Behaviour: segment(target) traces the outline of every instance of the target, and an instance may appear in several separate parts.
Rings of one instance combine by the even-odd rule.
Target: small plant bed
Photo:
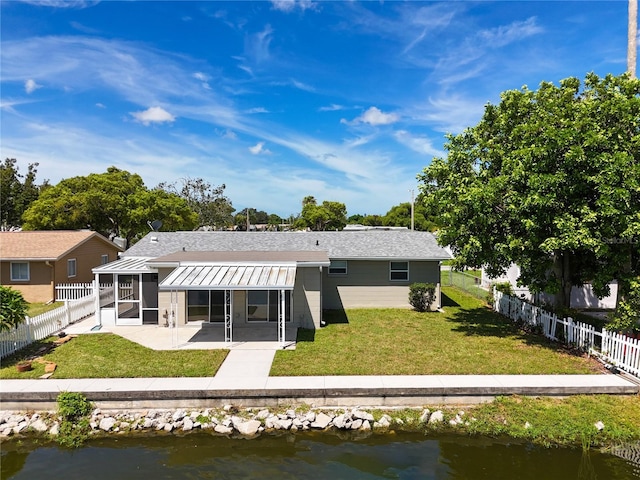
[[[270,374],[274,376],[375,375],[496,374],[592,374],[603,372],[600,363],[580,352],[571,351],[538,335],[522,332],[513,322],[494,312],[483,302],[457,289],[445,287],[443,291],[444,312],[419,312],[401,309],[355,309],[344,312],[326,314],[327,327],[314,331],[299,330],[297,347],[295,351],[277,351]]]
[[[155,377],[205,377],[214,375],[224,360],[228,352],[224,350],[205,350],[159,351],[152,350],[113,334],[101,334],[80,335],[72,341],[59,346],[40,357],[46,362],[54,362],[57,366],[54,374],[55,378],[132,378]],[[58,337],[51,337],[45,341],[32,344],[28,350],[24,349],[13,356],[3,360],[0,370],[0,379],[16,379],[38,378],[45,374],[46,363],[32,362],[32,371],[18,372],[15,366],[19,361],[31,358],[39,350],[46,347]]]

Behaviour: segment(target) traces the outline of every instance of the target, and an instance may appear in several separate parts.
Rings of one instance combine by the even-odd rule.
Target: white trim
[[[67,260],[67,277],[69,278],[73,278],[77,276],[77,259],[75,258],[71,258]],[[71,265],[73,265],[73,274],[71,274]]]
[[[409,270],[410,262],[405,260],[399,261],[401,260],[394,260],[389,262],[389,280],[393,282],[405,282],[409,281]],[[393,269],[392,266],[393,263],[406,263],[406,269]],[[406,278],[399,279],[397,278],[392,278],[394,273],[399,273],[401,272],[406,272]]]
[[[348,261],[340,259],[341,260],[331,260],[328,269],[328,276],[348,276]],[[331,270],[336,269],[340,270],[344,269],[344,272],[336,272]],[[344,266],[337,266],[337,264],[344,264]]]
[[[271,292],[277,292],[277,296],[275,304],[278,306],[278,312],[275,319],[276,323],[280,324],[280,317],[284,318],[285,323],[293,323],[293,295],[292,290],[284,289],[280,289],[261,289],[267,293],[267,302],[266,306],[267,310],[267,316],[266,320],[250,319],[248,310],[249,308],[249,292],[257,290],[248,290],[245,296],[245,314],[246,322],[250,324],[265,324],[272,323],[269,317],[271,308],[273,304],[271,301]],[[289,292],[289,313],[286,312],[286,306],[283,307],[286,303],[287,292]]]
[[[30,280],[30,263],[27,261],[14,261],[10,263],[10,277],[12,282],[29,282]],[[13,265],[16,264],[20,264],[18,265],[26,264],[27,268],[26,273],[26,278],[15,278],[14,275]]]

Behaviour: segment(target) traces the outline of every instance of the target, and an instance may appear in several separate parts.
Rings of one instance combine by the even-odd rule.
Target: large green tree
[[[411,228],[411,206],[410,202],[405,202],[394,206],[386,213],[382,219],[382,224],[386,226],[399,226]],[[435,231],[437,227],[435,220],[430,214],[419,195],[414,205],[414,229],[418,231]]]
[[[198,216],[198,227],[204,227],[223,228],[233,224],[233,218],[232,214],[235,210],[231,202],[223,193],[226,188],[225,184],[214,186],[208,182],[201,178],[188,178],[181,179],[179,186],[176,182],[171,183],[163,182],[157,187],[186,199],[188,205]]]
[[[568,307],[572,286],[592,282],[595,292],[602,296],[608,292],[608,282],[617,278],[622,299],[630,292],[632,278],[639,276],[640,206],[640,82],[625,75],[600,78],[594,74],[588,74],[582,87],[579,78],[569,78],[556,85],[544,81],[536,92],[526,88],[504,92],[498,105],[488,104],[479,124],[447,139],[447,158],[436,158],[419,176],[426,206],[436,212],[442,227],[439,233],[440,244],[452,246],[456,266],[480,267],[484,265],[492,277],[502,274],[512,261],[521,267],[520,283],[535,291],[555,293],[558,307]]]
[[[23,215],[23,228],[30,230],[91,229],[97,231],[106,236],[121,236],[131,242],[149,232],[148,222],[157,219],[163,221],[163,230],[190,230],[197,226],[198,220],[197,214],[189,207],[185,199],[161,189],[147,190],[140,176],[114,167],[109,167],[105,173],[93,174],[65,179],[43,191],[40,196]]]
[[[20,174],[16,159],[6,158],[0,166],[0,224],[3,228],[14,227],[18,227],[22,225],[22,215],[30,205],[34,201],[38,198],[41,187],[36,185],[36,178],[38,163],[28,164],[26,175]],[[46,180],[43,186],[47,185]]]
[[[347,225],[347,211],[344,203],[333,201],[324,201],[319,206],[314,197],[308,196],[303,199],[303,206],[301,214],[296,220],[294,224],[294,228],[309,228],[314,231],[337,230],[341,230]]]

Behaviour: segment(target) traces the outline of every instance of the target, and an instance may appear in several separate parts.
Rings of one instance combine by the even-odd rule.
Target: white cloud
[[[36,90],[43,87],[42,86],[42,85],[37,84],[33,79],[29,79],[25,81],[24,87],[27,94],[31,94],[32,93]]]
[[[245,41],[245,52],[247,53],[247,57],[252,59],[257,65],[266,62],[270,57],[269,47],[273,36],[273,29],[268,23],[263,30],[257,33],[248,36]]]
[[[517,21],[510,24],[490,29],[483,30],[478,33],[478,38],[484,43],[494,48],[502,47],[514,42],[523,40],[524,38],[541,33],[545,30],[537,24],[536,17],[531,17],[524,21]]]
[[[433,125],[439,131],[456,134],[461,132],[466,128],[477,124],[481,117],[484,111],[484,106],[487,100],[477,98],[473,99],[463,98],[454,94],[453,96],[443,96],[436,98],[430,98],[423,111],[415,117],[424,120]]]
[[[294,87],[295,87],[301,90],[311,92],[315,92],[316,90],[315,88],[302,82],[292,79],[291,81]]]
[[[209,76],[201,72],[197,72],[193,74],[193,77],[202,82],[202,86],[209,91],[210,87],[209,83],[210,77]]]
[[[131,115],[138,121],[143,124],[147,126],[152,123],[156,123],[173,122],[175,119],[175,117],[161,107],[154,106],[147,109],[147,110],[136,112],[131,112]]]
[[[273,153],[269,150],[264,148],[265,142],[258,142],[255,146],[249,147],[249,151],[254,155],[265,154],[269,154]]]
[[[231,140],[237,140],[238,136],[235,132],[229,129],[224,130],[220,130],[216,129],[216,132],[220,137]]]
[[[446,155],[443,151],[433,146],[433,145],[430,139],[424,136],[414,136],[404,130],[399,130],[394,133],[394,138],[400,143],[406,146],[412,150],[425,155],[440,157]]]
[[[364,145],[368,143],[372,140],[374,136],[373,135],[369,135],[367,136],[363,136],[357,137],[353,139],[347,140],[344,143],[346,147],[353,148],[358,147]]]
[[[376,107],[372,106],[361,115],[350,122],[342,118],[341,123],[350,124],[366,123],[373,126],[393,124],[399,120],[399,116],[394,113],[385,113]]]
[[[463,38],[459,45],[446,51],[439,59],[434,69],[434,76],[440,79],[441,83],[450,85],[481,76],[485,71],[490,71],[498,61],[502,65],[501,69],[505,70],[505,61],[517,62],[519,58],[511,58],[501,50],[506,46],[522,41],[527,38],[541,33],[545,30],[538,25],[536,17],[531,17],[524,21],[516,21],[509,24],[489,29],[480,30],[469,36]]]
[[[331,105],[323,107],[320,107],[318,110],[322,112],[327,111],[337,111],[346,109],[347,108],[343,106],[338,104],[331,104]]]
[[[271,2],[274,9],[287,13],[291,12],[297,8],[303,11],[308,9],[315,10],[317,7],[317,3],[309,0],[272,0]]]
[[[263,107],[256,107],[246,110],[246,113],[252,114],[261,113],[270,113],[268,110]]]
[[[81,9],[91,7],[99,3],[99,0],[21,0],[22,2],[37,6],[45,7],[58,8],[74,8]]]
[[[70,26],[79,31],[83,33],[90,34],[97,34],[101,32],[99,30],[88,27],[80,23],[75,21],[70,21]]]
[[[99,103],[94,104],[96,105],[96,107],[104,109],[105,108],[107,107],[103,104],[98,102]]]

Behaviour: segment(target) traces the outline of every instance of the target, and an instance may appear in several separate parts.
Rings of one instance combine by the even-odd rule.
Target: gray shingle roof
[[[431,233],[406,230],[402,231],[374,231],[303,232],[204,232],[200,231],[184,232],[151,232],[125,252],[121,256],[159,257],[183,251],[325,251],[330,259],[389,259],[420,260],[445,260],[451,258],[449,254],[437,244],[435,237]]]

